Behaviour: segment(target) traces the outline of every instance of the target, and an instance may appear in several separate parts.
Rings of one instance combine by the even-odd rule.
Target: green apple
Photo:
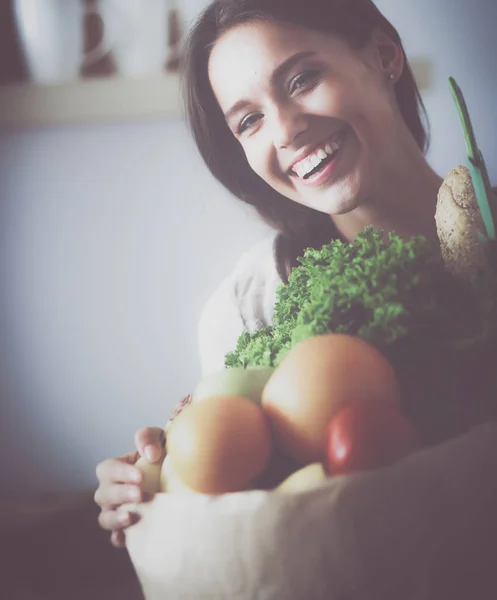
[[[160,491],[161,463],[150,464],[144,457],[140,457],[134,465],[141,470],[143,474],[143,481],[142,488],[146,493],[154,494]]]
[[[275,370],[275,368],[254,366],[243,368],[244,367],[226,369],[208,376],[201,381],[195,390],[192,397],[192,402],[197,402],[212,396],[223,395],[236,395],[243,396],[257,404],[261,404],[261,398],[264,387]]]

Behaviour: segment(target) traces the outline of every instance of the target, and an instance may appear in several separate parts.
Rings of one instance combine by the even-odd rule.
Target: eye
[[[317,84],[318,80],[319,73],[314,70],[310,70],[302,73],[298,75],[292,79],[289,85],[289,90],[290,94],[310,89]]]
[[[258,114],[253,114],[249,115],[243,119],[238,128],[238,134],[242,134],[245,131],[253,126],[262,116],[259,112]]]

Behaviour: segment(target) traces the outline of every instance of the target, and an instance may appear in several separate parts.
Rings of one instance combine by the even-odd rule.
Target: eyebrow
[[[291,56],[277,67],[272,74],[270,80],[271,86],[274,86],[285,77],[288,72],[297,64],[301,61],[316,54],[316,52],[310,51],[301,52]],[[242,99],[238,101],[229,109],[224,114],[226,121],[229,121],[237,113],[251,103],[247,99]]]

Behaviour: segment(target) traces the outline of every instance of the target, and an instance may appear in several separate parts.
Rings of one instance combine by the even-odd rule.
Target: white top
[[[198,332],[201,367],[203,376],[223,369],[225,355],[236,348],[238,338],[242,332],[246,331],[250,333],[259,328],[272,324],[274,306],[276,298],[276,289],[282,282],[277,272],[273,249],[275,235],[271,235],[259,242],[241,256],[231,274],[225,278],[208,300],[201,313]]]

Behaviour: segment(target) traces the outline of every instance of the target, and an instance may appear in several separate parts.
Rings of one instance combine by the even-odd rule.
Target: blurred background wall
[[[211,178],[197,155],[181,117],[121,123],[104,123],[0,133],[0,477],[2,495],[53,490],[73,490],[96,486],[95,465],[104,458],[131,450],[134,432],[141,425],[163,425],[175,403],[194,388],[200,374],[197,350],[197,321],[205,300],[234,265],[240,253],[269,232],[248,209],[236,202]],[[497,38],[494,27],[497,17],[497,4],[491,0],[419,0],[415,3],[396,0],[377,0],[377,4],[398,28],[410,57],[430,60],[434,80],[424,96],[432,128],[431,163],[441,175],[465,160],[465,145],[447,82],[452,74],[463,88],[494,185],[497,185],[497,66]],[[205,0],[181,0],[189,19],[205,4]]]

